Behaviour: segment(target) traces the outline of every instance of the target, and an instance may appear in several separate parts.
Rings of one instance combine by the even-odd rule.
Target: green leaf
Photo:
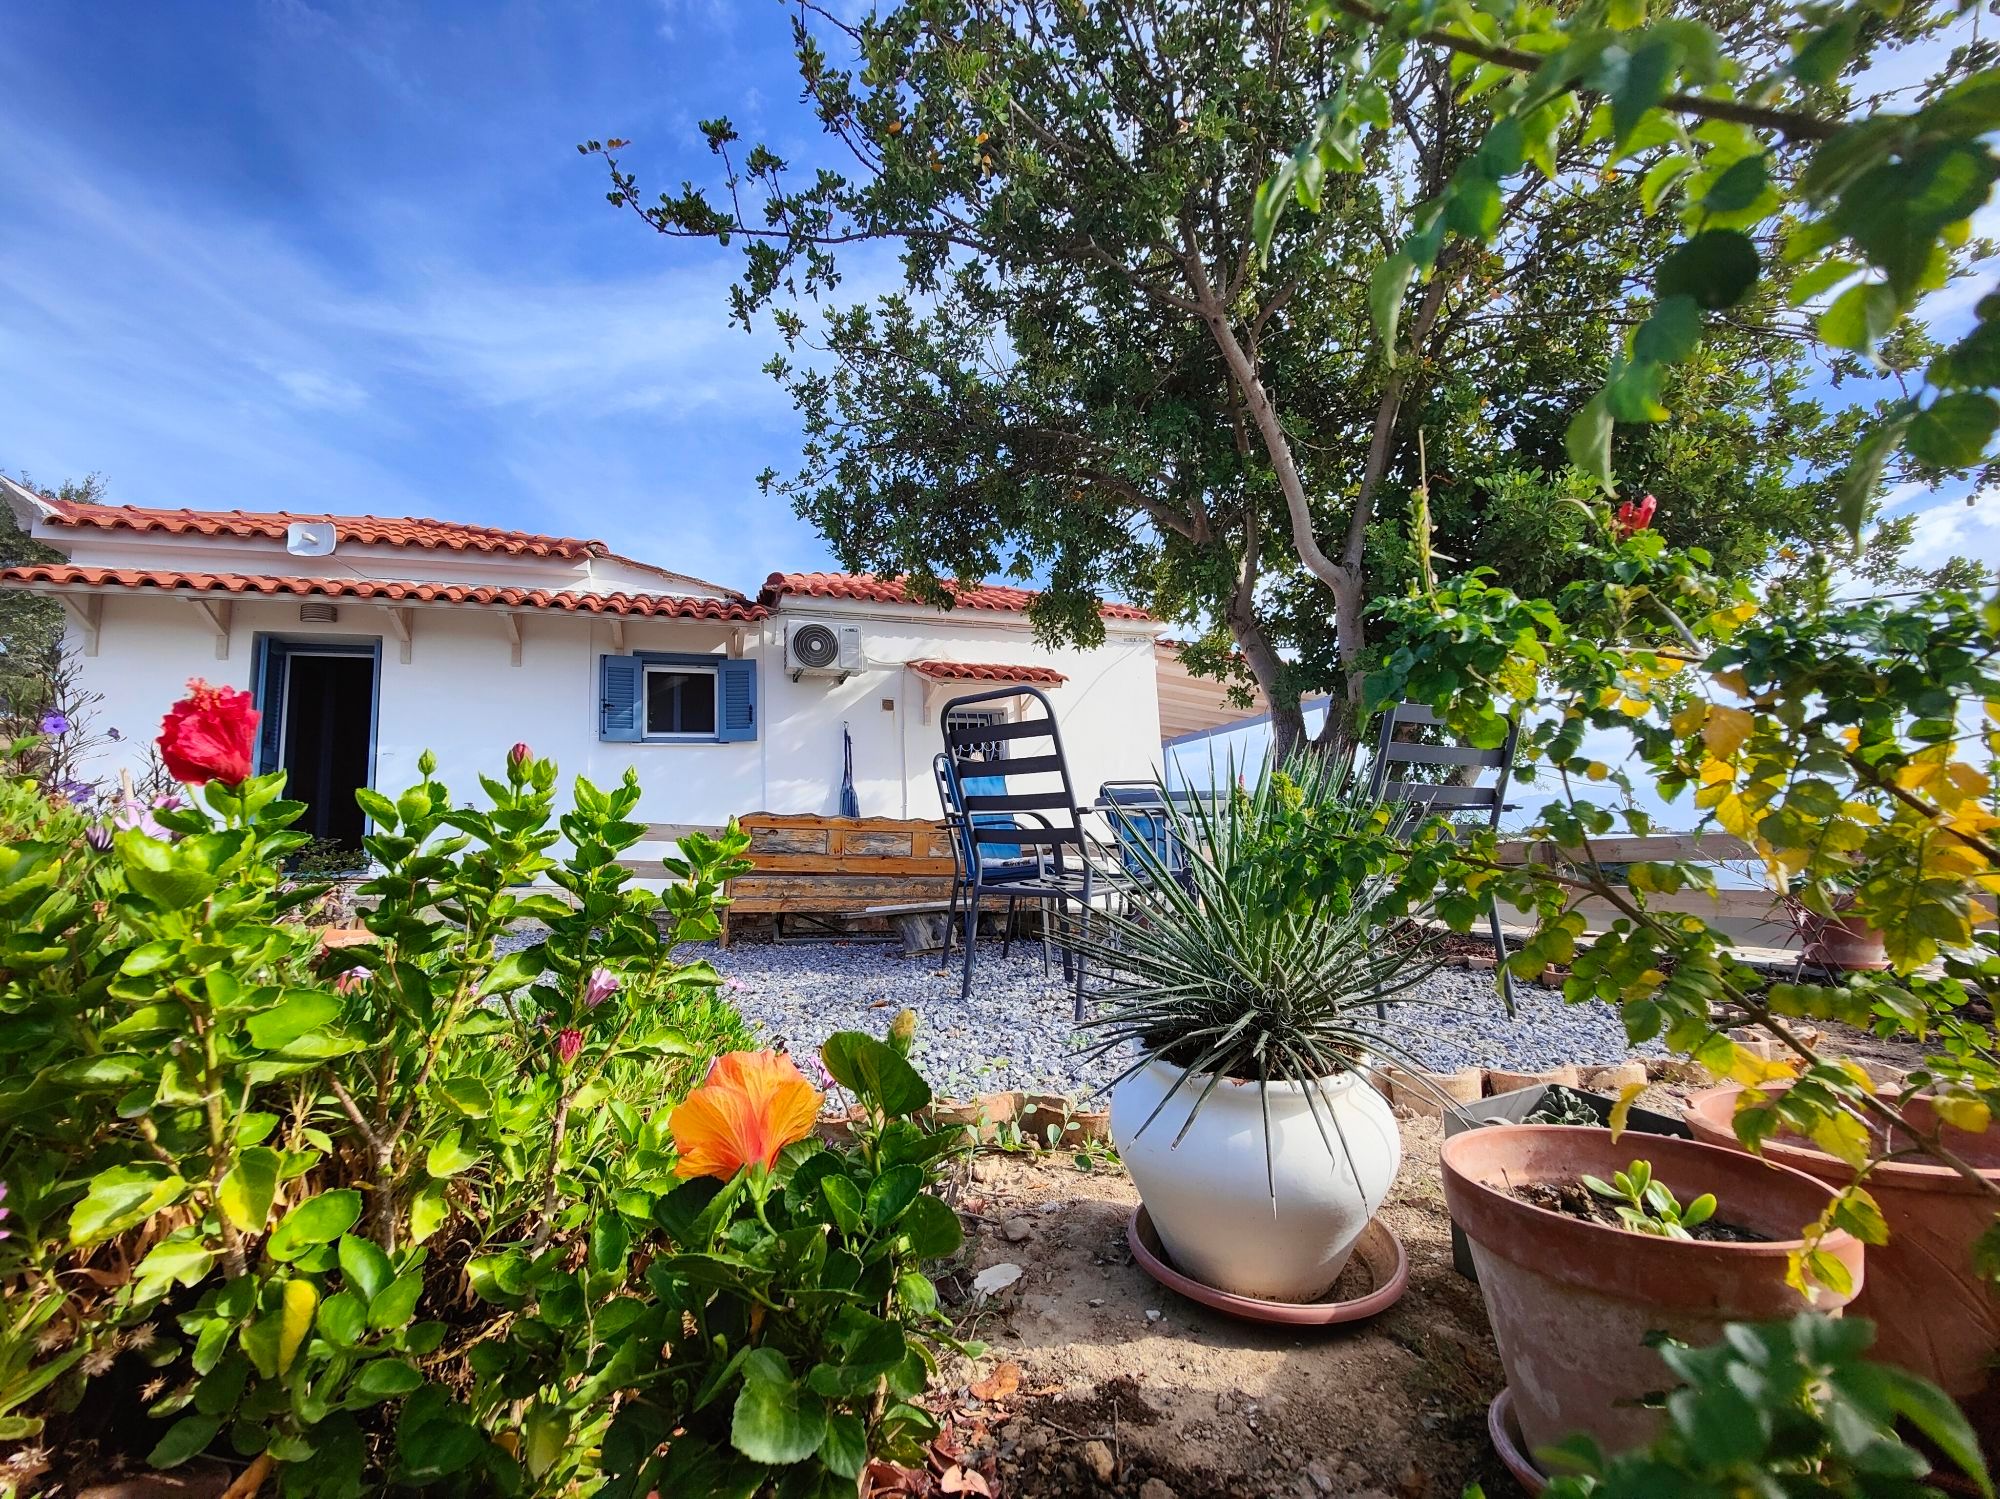
[[[321,1302],[317,1316],[317,1326],[321,1335],[338,1348],[350,1350],[359,1344],[366,1332],[366,1314],[363,1302],[353,1291],[343,1290]]]
[[[1739,158],[1721,173],[1700,200],[1704,211],[1711,214],[1728,213],[1750,207],[1764,194],[1768,178],[1766,159],[1761,154]]]
[[[831,1076],[840,1084],[893,1117],[905,1117],[917,1113],[931,1102],[931,1090],[918,1072],[888,1045],[862,1032],[842,1031],[829,1036],[822,1049],[822,1060]]]
[[[1858,262],[1836,257],[1819,262],[1797,276],[1787,293],[1786,300],[1793,307],[1804,306],[1818,296],[1845,281],[1863,269]]]
[[[401,1328],[411,1322],[423,1285],[421,1271],[413,1270],[402,1275],[371,1299],[368,1309],[368,1324],[371,1329],[384,1331]]]
[[[826,1435],[827,1417],[824,1403],[794,1380],[783,1357],[769,1347],[750,1350],[743,1363],[744,1383],[733,1408],[731,1440],[738,1451],[755,1461],[776,1466],[799,1462],[815,1454]]]
[[[868,1188],[865,1204],[866,1215],[871,1226],[878,1229],[885,1228],[894,1223],[916,1198],[923,1188],[923,1170],[918,1165],[901,1165],[882,1172]]]
[[[439,1087],[448,1104],[457,1112],[467,1117],[476,1119],[489,1117],[493,1103],[490,1091],[483,1081],[470,1077],[458,1077],[444,1081]]]
[[[831,1173],[822,1180],[821,1187],[837,1225],[844,1233],[853,1234],[859,1229],[862,1221],[864,1206],[860,1190],[846,1176]]]
[[[818,1450],[822,1462],[835,1474],[851,1480],[858,1479],[868,1459],[866,1432],[859,1417],[844,1412],[833,1415],[828,1421],[825,1435]]]
[[[342,1003],[336,995],[323,991],[299,990],[285,992],[274,1006],[251,1015],[247,1023],[251,1041],[261,1050],[272,1051],[281,1050],[308,1033],[322,1028],[338,1017]]]
[[[1740,302],[1756,281],[1761,263],[1755,244],[1746,234],[1734,229],[1708,229],[1679,245],[1664,259],[1656,279],[1656,293],[1662,300],[1675,295],[1689,295],[1704,310],[1722,310]]]
[[[444,1182],[428,1181],[412,1199],[410,1211],[410,1229],[412,1242],[423,1243],[441,1227],[449,1215],[450,1206]]]
[[[283,1159],[281,1152],[268,1147],[257,1146],[241,1151],[234,1166],[219,1184],[218,1201],[222,1211],[237,1228],[252,1234],[261,1233],[268,1218],[279,1182]]]
[[[217,1416],[191,1415],[183,1418],[167,1431],[149,1454],[147,1461],[153,1468],[168,1469],[177,1466],[204,1452],[221,1428],[222,1420]]]
[[[1633,355],[1636,360],[1665,364],[1678,362],[1692,352],[1699,342],[1702,331],[1702,314],[1692,296],[1678,295],[1662,300],[1634,336]]]
[[[900,1222],[900,1230],[909,1242],[911,1252],[923,1260],[940,1259],[955,1253],[963,1241],[963,1228],[956,1211],[941,1199],[930,1193],[923,1193],[912,1203]]]
[[[1910,419],[1907,414],[1882,422],[1864,437],[1847,469],[1843,472],[1836,486],[1840,522],[1852,538],[1858,539],[1877,489],[1888,457],[1900,442]]]
[[[376,826],[378,830],[392,831],[398,826],[399,820],[396,804],[380,792],[368,787],[355,789],[354,798],[358,806]]]
[[[270,1236],[266,1248],[272,1258],[281,1262],[293,1261],[313,1246],[334,1242],[359,1220],[362,1209],[361,1195],[356,1189],[344,1188],[329,1191],[303,1201],[291,1209]]]
[[[1893,1410],[1912,1424],[1966,1474],[1975,1480],[1985,1495],[1994,1493],[1975,1433],[1963,1414],[1943,1391],[1909,1372],[1887,1364],[1875,1366],[1875,1371],[1885,1383]]]
[[[1865,353],[1893,324],[1896,308],[1894,293],[1884,282],[1863,282],[1847,287],[1820,316],[1817,327],[1820,338],[1834,347]]]
[[[372,1360],[362,1365],[351,1384],[345,1404],[348,1409],[355,1409],[412,1393],[424,1385],[423,1375],[413,1366],[399,1359],[385,1357]]]
[[[479,1154],[463,1145],[460,1130],[454,1129],[427,1151],[426,1168],[432,1178],[445,1179],[463,1172],[478,1164],[481,1159]]]
[[[108,1168],[93,1178],[87,1192],[71,1213],[69,1235],[72,1245],[83,1246],[121,1233],[182,1198],[187,1183],[161,1163],[145,1162]]]
[[[1397,355],[1397,336],[1404,295],[1416,268],[1409,254],[1398,251],[1377,265],[1370,276],[1370,313],[1383,340],[1386,363],[1393,368]]]
[[[1944,394],[1913,418],[1904,443],[1909,455],[1927,466],[1942,469],[1964,469],[1979,464],[2000,420],[2000,403],[1984,392],[1962,391]]]
[[[1611,109],[1614,145],[1622,143],[1646,115],[1655,108],[1666,95],[1681,57],[1679,42],[1667,36],[1651,36],[1631,52],[1611,93]]]
[[[544,971],[546,952],[545,945],[538,945],[507,954],[490,971],[481,989],[482,994],[494,995],[513,991],[529,984]]]
[[[344,1233],[338,1241],[338,1262],[344,1280],[364,1304],[370,1301],[394,1280],[394,1270],[388,1255],[371,1240]]]
[[[1642,180],[1640,189],[1642,209],[1647,216],[1656,212],[1666,192],[1694,168],[1694,160],[1687,155],[1677,153],[1666,156],[1649,168]]]
[[[1566,433],[1565,444],[1570,461],[1581,472],[1594,480],[1607,492],[1613,491],[1611,464],[1611,442],[1614,424],[1606,397],[1601,392],[1587,403],[1571,421]]]

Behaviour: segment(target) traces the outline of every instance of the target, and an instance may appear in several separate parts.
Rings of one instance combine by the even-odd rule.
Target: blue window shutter
[[[634,656],[605,655],[600,657],[600,740],[617,742],[635,742],[643,738],[643,663]]]
[[[754,740],[757,736],[756,711],[757,664],[754,659],[738,660],[724,659],[716,662],[718,673],[718,740],[725,742]]]

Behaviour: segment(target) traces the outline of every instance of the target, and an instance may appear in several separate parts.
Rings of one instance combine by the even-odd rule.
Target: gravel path
[[[825,941],[698,949],[731,981],[731,997],[746,1015],[796,1050],[813,1049],[835,1029],[863,1029],[880,1036],[898,1010],[908,1005],[921,1016],[912,1058],[939,1092],[957,1096],[1009,1087],[1077,1094],[1104,1085],[1123,1069],[1113,1057],[1085,1062],[1058,966],[1045,976],[1037,947],[1000,959],[997,944],[981,950],[970,1004],[959,1005],[957,964],[947,976],[935,958],[906,959],[894,945]],[[1517,984],[1517,1017],[1505,1015],[1490,974],[1446,968],[1407,993],[1412,1002],[1392,1008],[1391,1019],[1403,1023],[1410,1051],[1435,1071],[1478,1065],[1540,1070],[1567,1063],[1592,1064],[1618,1061],[1631,1052],[1616,1015],[1606,1005],[1566,1006],[1557,992]]]

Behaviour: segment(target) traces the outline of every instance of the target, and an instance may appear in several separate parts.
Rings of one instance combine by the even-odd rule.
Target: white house
[[[416,780],[419,753],[434,750],[441,779],[468,795],[517,740],[604,785],[636,766],[646,794],[641,813],[654,824],[719,824],[742,812],[838,812],[844,724],[853,738],[853,780],[863,816],[929,818],[940,813],[930,762],[941,746],[940,711],[951,697],[1017,681],[1040,685],[1054,704],[1079,793],[1091,794],[1102,780],[1155,775],[1161,742],[1152,621],[1137,608],[1105,606],[1106,641],[1095,649],[1048,649],[1036,644],[1024,613],[1033,594],[1008,587],[963,588],[949,612],[913,602],[897,582],[862,575],[772,573],[756,597],[613,553],[601,543],[432,520],[74,504],[46,498],[0,478],[0,490],[24,529],[67,559],[0,570],[0,587],[34,590],[61,600],[82,690],[103,695],[102,717],[126,735],[89,774],[139,768],[160,718],[193,676],[252,690],[263,712],[260,770],[285,765],[319,835],[354,842],[361,826],[351,793],[360,784],[394,791]]]

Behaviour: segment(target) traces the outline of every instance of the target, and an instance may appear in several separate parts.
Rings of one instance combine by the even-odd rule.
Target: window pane
[[[716,731],[716,675],[708,671],[686,671],[669,668],[649,668],[646,673],[646,733],[650,735],[675,734],[713,735]]]

